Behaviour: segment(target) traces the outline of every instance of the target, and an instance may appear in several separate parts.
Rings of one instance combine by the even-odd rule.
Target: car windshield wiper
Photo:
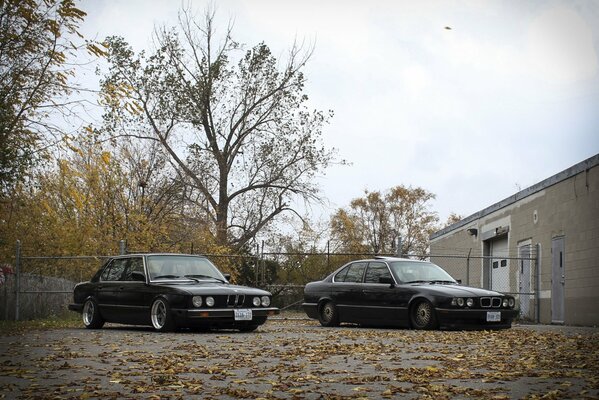
[[[199,282],[200,280],[197,278],[204,278],[213,279],[223,283],[227,283],[225,281],[213,276],[206,275],[200,274],[191,274],[187,275],[184,275],[185,278],[187,278],[195,280]]]
[[[415,280],[411,281],[405,282],[406,284],[417,283],[433,283],[433,281],[427,280]]]
[[[169,274],[167,275],[161,275],[153,277],[152,278],[153,280],[162,279],[173,279],[180,278],[180,276]]]
[[[429,282],[436,284],[455,284],[458,282],[447,280],[434,280]]]

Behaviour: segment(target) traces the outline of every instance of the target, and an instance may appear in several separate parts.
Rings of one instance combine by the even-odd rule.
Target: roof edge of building
[[[595,155],[568,168],[536,184],[522,190],[492,205],[469,216],[430,235],[429,238],[432,241],[439,237],[465,226],[472,222],[517,202],[525,198],[572,177],[582,172],[599,165],[599,154]]]

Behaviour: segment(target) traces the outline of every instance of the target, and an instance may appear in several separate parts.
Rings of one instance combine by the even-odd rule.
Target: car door
[[[118,299],[117,301],[121,311],[122,317],[129,323],[145,324],[149,322],[150,310],[150,302],[151,300],[142,256],[129,257],[124,273],[121,277],[117,295]]]
[[[365,320],[380,323],[387,323],[392,324],[397,321],[397,290],[395,286],[395,281],[386,263],[385,262],[369,262],[364,278],[364,282],[362,286],[362,306],[360,310],[360,316]]]
[[[367,262],[358,261],[350,264],[335,276],[332,291],[332,296],[339,312],[340,321],[351,322],[359,322],[360,318],[359,313],[361,307],[362,287],[363,276],[367,266]]]
[[[121,279],[125,271],[128,260],[127,258],[115,258],[107,265],[100,277],[97,287],[97,300],[101,315],[108,321],[117,322],[123,320],[122,309],[120,306],[120,295],[122,284]]]

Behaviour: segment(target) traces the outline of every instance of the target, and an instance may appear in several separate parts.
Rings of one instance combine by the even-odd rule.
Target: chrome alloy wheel
[[[153,304],[151,311],[151,321],[154,328],[158,330],[163,328],[166,322],[167,316],[167,307],[163,299],[157,299]]]
[[[324,322],[330,323],[333,317],[335,312],[333,304],[329,302],[330,303],[325,304],[322,309],[322,318]]]
[[[425,301],[418,304],[415,313],[415,322],[418,327],[424,327],[428,326],[431,322],[432,318],[432,307],[430,303]]]
[[[84,305],[83,312],[82,311],[83,322],[85,326],[90,326],[93,322],[95,311],[95,306],[93,301],[89,300],[87,300]]]

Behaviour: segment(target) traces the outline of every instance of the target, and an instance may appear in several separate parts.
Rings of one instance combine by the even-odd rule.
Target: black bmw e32
[[[268,316],[279,314],[279,309],[271,306],[272,294],[260,289],[234,285],[229,283],[230,276],[222,274],[214,264],[205,256],[176,254],[130,254],[110,258],[94,276],[90,281],[77,284],[74,289],[74,302],[69,305],[69,309],[81,313],[85,328],[101,328],[105,322],[153,326],[156,331],[172,331],[180,327],[207,329],[216,328],[231,328],[247,332],[252,331],[266,322]]]
[[[398,258],[378,257],[374,259],[353,261],[341,267],[321,281],[308,283],[305,287],[303,309],[310,318],[318,319],[321,325],[329,327],[336,326],[343,322],[371,325],[396,326],[417,329],[455,328],[462,329],[508,329],[518,314],[514,297],[494,291],[461,285],[440,267],[430,262]]]

